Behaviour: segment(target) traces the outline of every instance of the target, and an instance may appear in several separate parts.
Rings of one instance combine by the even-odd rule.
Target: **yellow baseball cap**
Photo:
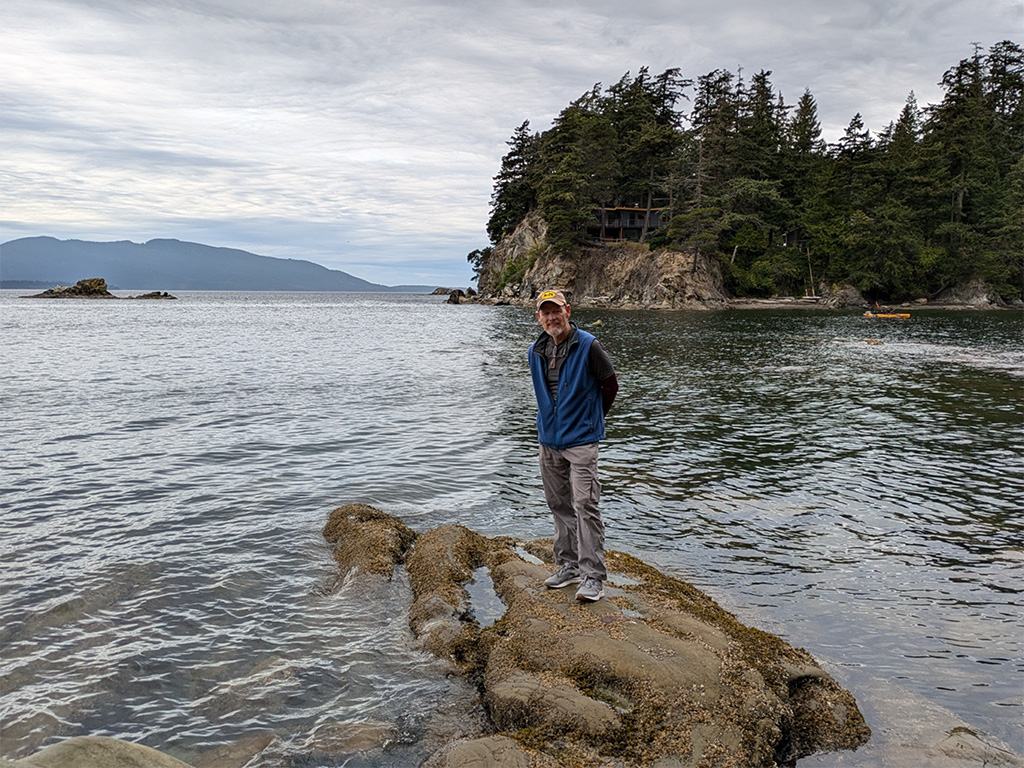
[[[539,294],[536,304],[538,310],[542,304],[546,302],[552,302],[560,306],[566,306],[568,303],[562,291],[558,290],[545,290]]]

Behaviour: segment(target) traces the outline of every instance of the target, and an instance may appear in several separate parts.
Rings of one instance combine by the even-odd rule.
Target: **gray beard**
[[[560,328],[559,329],[549,330],[546,328],[544,328],[544,332],[554,341],[558,334],[564,332],[567,336],[569,332],[571,332],[572,327],[567,323],[564,329]]]

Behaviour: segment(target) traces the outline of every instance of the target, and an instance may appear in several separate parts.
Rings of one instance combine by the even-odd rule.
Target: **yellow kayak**
[[[883,318],[909,318],[911,313],[878,313],[866,312],[862,314],[864,317]]]

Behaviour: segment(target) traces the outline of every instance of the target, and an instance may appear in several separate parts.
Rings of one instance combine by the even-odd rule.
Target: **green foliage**
[[[524,121],[515,131],[507,144],[511,148],[504,158],[498,175],[494,177],[495,185],[491,200],[491,215],[487,225],[487,231],[492,243],[497,243],[503,237],[511,233],[519,222],[537,205],[535,178],[540,139],[529,131],[529,121]]]
[[[665,230],[665,240],[686,250],[693,249],[704,255],[717,255],[719,251],[719,241],[724,221],[721,209],[714,207],[700,207],[677,215],[672,218]]]
[[[467,254],[467,261],[469,261],[473,272],[473,280],[477,281],[485,264],[492,254],[493,249],[489,246],[482,249],[476,249]]]
[[[496,181],[488,232],[494,242],[507,235],[530,210],[539,208],[548,226],[549,242],[559,253],[571,253],[583,244],[602,207],[662,207],[665,226],[651,236],[650,244],[692,249],[721,260],[729,289],[742,296],[803,292],[815,282],[850,283],[878,300],[933,296],[944,288],[976,277],[988,282],[1005,298],[1021,297],[1024,271],[1024,53],[1018,44],[1006,40],[959,62],[942,76],[943,100],[922,109],[911,92],[901,113],[874,136],[857,113],[835,145],[824,144],[814,96],[807,90],[792,109],[772,87],[769,71],[760,71],[748,81],[721,69],[690,81],[673,69],[652,77],[645,67],[602,91],[599,83],[565,108],[547,132],[533,136],[525,121],[514,133]],[[508,264],[502,283],[515,284],[529,266]],[[688,114],[677,110],[692,88],[694,98]]]
[[[527,272],[536,264],[537,258],[537,253],[531,250],[528,254],[512,259],[507,263],[505,268],[499,278],[496,287],[496,291],[501,291],[506,287],[520,284],[523,280]]]

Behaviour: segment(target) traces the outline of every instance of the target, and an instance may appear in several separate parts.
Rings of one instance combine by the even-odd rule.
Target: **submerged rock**
[[[550,543],[484,537],[461,526],[443,526],[416,536],[398,520],[365,505],[351,505],[332,512],[324,533],[345,555],[336,558],[344,571],[354,567],[387,575],[404,561],[414,593],[409,625],[425,647],[476,682],[494,731],[447,746],[426,762],[432,768],[463,766],[687,766],[750,767],[786,764],[813,753],[858,748],[871,734],[851,694],[839,686],[807,653],[770,634],[746,626],[693,586],[668,577],[626,553],[608,552],[609,577],[605,600],[589,605],[575,601],[572,590],[548,590],[541,583],[554,570],[552,565],[527,561],[536,558],[550,562]],[[485,566],[507,611],[491,626],[481,628],[465,585]],[[373,553],[372,566],[350,553]]]
[[[274,736],[267,733],[258,733],[241,738],[230,744],[218,746],[199,755],[191,761],[192,768],[244,768],[255,756],[259,754],[274,742]]]
[[[448,745],[422,764],[422,768],[448,768],[452,766],[459,766],[465,768],[531,768],[539,763],[531,763],[530,756],[512,739],[501,735],[470,739],[460,739]],[[548,763],[548,765],[557,765],[557,763]]]
[[[97,736],[82,736],[69,739],[48,747],[28,758],[11,762],[0,761],[0,765],[6,765],[12,768],[190,768],[187,764],[161,752],[145,746],[113,738]]]
[[[394,724],[372,720],[365,720],[356,722],[335,722],[323,723],[316,727],[306,740],[305,749],[311,754],[319,754],[333,756],[346,755],[358,752],[365,752],[384,747],[400,738],[397,729]]]

